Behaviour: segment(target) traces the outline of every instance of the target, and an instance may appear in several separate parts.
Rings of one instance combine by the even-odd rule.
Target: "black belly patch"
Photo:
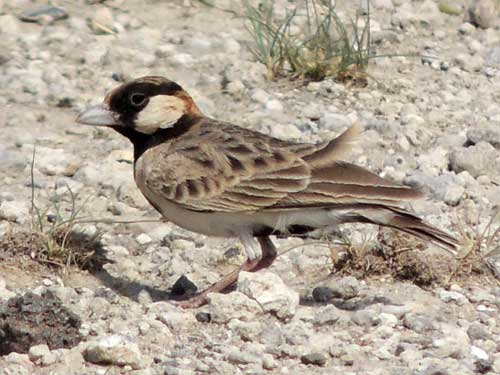
[[[267,226],[258,226],[253,229],[253,236],[258,237],[262,237],[266,236],[273,235],[280,237],[287,237],[291,236],[298,237],[307,237],[308,233],[316,229],[315,227],[304,225],[297,224],[288,226],[284,232],[275,229]]]

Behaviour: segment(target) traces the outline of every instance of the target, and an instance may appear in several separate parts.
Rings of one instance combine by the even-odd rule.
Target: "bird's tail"
[[[457,239],[451,235],[425,222],[421,219],[410,213],[398,207],[389,206],[374,204],[354,204],[346,212],[345,216],[341,217],[343,222],[361,222],[374,224],[392,228],[412,235],[423,240],[431,242],[455,254],[459,243]]]

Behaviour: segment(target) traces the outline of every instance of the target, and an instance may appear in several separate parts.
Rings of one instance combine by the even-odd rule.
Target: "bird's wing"
[[[405,201],[419,198],[423,195],[420,191],[388,181],[361,167],[348,163],[337,161],[329,165],[312,169],[310,181],[306,189],[288,195],[277,203],[274,208],[313,207],[322,207],[335,204],[367,203],[394,206],[399,206]]]
[[[218,123],[199,126],[160,152],[146,176],[146,186],[167,199],[192,210],[234,212],[326,206],[339,203],[357,202],[395,204],[402,200],[415,198],[420,194],[414,190],[387,181],[360,167],[338,161],[339,157],[348,150],[353,137],[359,130],[355,128],[349,129],[334,140],[315,145],[283,141],[244,129]]]

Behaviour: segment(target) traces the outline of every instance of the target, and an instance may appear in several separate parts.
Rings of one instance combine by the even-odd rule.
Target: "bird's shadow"
[[[159,289],[143,283],[135,281],[131,281],[119,278],[112,275],[104,269],[103,269],[95,275],[104,285],[119,294],[127,297],[137,302],[139,301],[139,294],[145,290],[150,295],[152,302],[165,301],[179,301],[188,299],[193,294],[185,295],[173,295],[170,291]],[[362,310],[371,305],[377,304],[388,305],[395,305],[395,303],[386,297],[382,296],[363,296],[347,299],[335,298],[325,301],[318,302],[307,296],[301,296],[299,303],[302,306],[318,307],[332,305],[341,310],[350,311]],[[222,292],[226,294],[235,291],[236,287],[233,285]]]
[[[175,285],[167,290],[158,288],[138,281],[132,281],[110,274],[103,265],[116,262],[106,256],[106,251],[99,241],[94,244],[94,251],[86,269],[90,272],[106,287],[112,290],[119,295],[127,297],[136,302],[139,302],[141,293],[147,292],[150,298],[153,302],[164,301],[180,301],[188,299],[194,295],[194,290],[191,289],[185,294],[175,291]],[[333,298],[323,301],[316,301],[309,296],[301,296],[299,303],[303,306],[316,306],[320,307],[332,304],[340,310],[354,311],[363,309],[370,305],[377,304],[394,305],[394,302],[383,296],[371,296],[360,296],[348,299],[337,298]],[[222,293],[229,293],[236,290],[235,284],[225,289]],[[185,276],[180,275],[179,281]]]
[[[81,268],[89,272],[100,281],[103,286],[109,288],[118,294],[129,298],[134,301],[139,302],[141,292],[146,291],[153,302],[162,301],[166,301],[174,299],[169,291],[157,288],[138,281],[133,281],[113,275],[104,267],[106,264],[115,263],[115,260],[109,258],[104,247],[99,238],[93,237],[87,237],[84,233],[79,233],[78,243],[85,243],[85,248],[91,255],[85,257],[85,262],[77,265]]]
[[[111,275],[105,268],[93,274],[102,284],[115,292],[136,302],[139,302],[141,293],[147,292],[153,302],[175,300],[169,291],[161,289],[136,281],[132,281]]]
[[[301,296],[300,301],[300,305],[307,306],[319,306],[333,305],[337,308],[341,310],[349,311],[353,311],[362,310],[371,305],[377,304],[388,305],[400,305],[392,301],[388,298],[383,296],[373,295],[371,296],[360,296],[347,299],[339,298],[334,298],[319,302],[320,301],[315,301],[310,297]]]

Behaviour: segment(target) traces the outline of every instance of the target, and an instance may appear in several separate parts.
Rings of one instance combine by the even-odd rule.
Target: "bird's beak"
[[[96,105],[86,109],[78,115],[76,121],[81,124],[96,126],[111,126],[120,125],[120,123],[117,119],[115,114],[111,111],[106,108],[102,105]]]

